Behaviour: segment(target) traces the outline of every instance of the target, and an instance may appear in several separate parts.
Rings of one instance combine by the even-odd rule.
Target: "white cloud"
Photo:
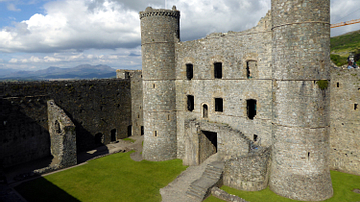
[[[13,58],[8,62],[11,63],[17,63],[18,61],[18,59]]]
[[[121,5],[107,0],[103,1],[102,7],[89,10],[85,1],[79,0],[66,0],[51,2],[44,5],[47,14],[35,14],[28,20],[18,23],[13,27],[5,27],[0,32],[0,51],[7,52],[56,52],[61,50],[76,49],[82,50],[92,48],[105,49],[107,48],[112,49],[122,47],[135,47],[139,45],[140,33],[138,14],[136,11],[125,10]]]
[[[11,3],[7,5],[7,9],[11,11],[21,11],[21,9],[15,8],[17,7],[13,4]]]

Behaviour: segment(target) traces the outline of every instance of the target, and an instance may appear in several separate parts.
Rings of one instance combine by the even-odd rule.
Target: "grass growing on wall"
[[[351,202],[360,201],[360,195],[351,191],[355,189],[360,189],[360,176],[343,173],[335,171],[330,171],[333,185],[334,193],[333,197],[324,202]],[[250,192],[237,190],[223,185],[222,189],[231,194],[236,195],[250,202],[293,202],[297,200],[293,200],[274,194],[268,187],[264,190],[259,191],[255,192]],[[205,202],[222,202],[223,200],[218,199],[212,196],[205,200]]]
[[[165,186],[176,178],[187,167],[182,165],[182,161],[177,159],[163,162],[154,162],[146,161],[136,162],[130,159],[130,153],[120,153],[89,161],[87,164],[57,173],[22,184],[14,188],[30,202],[34,201],[39,202],[44,201],[68,201],[66,202],[79,201],[104,202],[109,201],[144,202],[161,201],[161,196],[158,190]]]

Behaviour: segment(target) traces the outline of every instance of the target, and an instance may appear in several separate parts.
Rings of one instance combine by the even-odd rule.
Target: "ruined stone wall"
[[[142,71],[140,70],[117,70],[117,78],[124,79],[130,79],[131,91],[131,119],[132,125],[127,130],[131,129],[131,134],[129,131],[129,135],[138,136],[139,136],[143,135],[144,129],[143,118],[143,101],[142,80]]]
[[[52,99],[47,102],[48,110],[48,121],[50,137],[51,147],[51,153],[53,157],[52,166],[58,169],[73,166],[77,164],[76,134],[75,125],[61,108],[56,105]]]
[[[131,122],[131,102],[130,85],[129,80],[111,79],[106,80],[91,80],[69,81],[37,82],[0,83],[0,94],[3,110],[1,110],[0,147],[6,149],[6,159],[13,159],[13,162],[5,165],[20,163],[45,156],[50,155],[50,143],[48,129],[46,100],[53,99],[58,106],[62,108],[75,124],[76,128],[77,150],[80,152],[92,149],[100,144],[106,144],[111,142],[111,133],[115,133],[117,139],[127,137],[127,129]],[[94,137],[100,134],[105,138],[99,138],[102,142],[97,144]]]
[[[330,117],[330,168],[339,171],[357,175],[360,175],[360,122],[359,124],[360,116],[360,69],[345,69],[343,70],[333,70],[331,74],[331,91],[330,106],[331,110]]]
[[[49,98],[50,97],[38,95],[36,96],[8,97],[4,98],[0,98],[0,166],[8,167],[19,163],[26,162],[50,156],[50,138],[48,130],[47,113],[47,107],[46,103]],[[0,85],[0,92],[4,92],[4,86]],[[13,90],[18,90],[18,86],[12,86]]]
[[[272,0],[273,42],[272,54],[273,76],[273,125],[274,123],[272,158],[270,183],[270,189],[279,195],[296,200],[319,201],[332,197],[333,193],[331,182],[328,157],[329,149],[329,112],[330,90],[324,86],[331,80],[329,71],[330,63],[330,1],[326,0],[301,1],[297,0]]]
[[[184,158],[185,144],[185,138],[184,123],[189,119],[197,119],[212,122],[223,123],[227,124],[231,127],[240,131],[252,140],[256,134],[262,145],[267,146],[271,145],[271,134],[272,128],[271,124],[272,114],[272,93],[271,50],[272,40],[270,11],[265,17],[260,20],[259,25],[247,31],[239,32],[217,33],[211,34],[202,39],[184,42],[176,43],[176,94],[177,126],[178,158]],[[257,100],[256,109],[256,116],[251,120],[247,114],[247,100],[252,99]],[[214,63],[222,63],[222,78],[215,78]],[[215,98],[223,98],[223,112],[215,111]],[[194,95],[194,108],[191,112],[187,107],[187,95]],[[193,65],[193,77],[190,79],[187,78],[187,64]],[[208,117],[204,119],[203,114],[204,105],[208,106]],[[247,70],[248,65],[250,69],[250,76]]]
[[[149,6],[144,12],[140,12],[141,29],[143,88],[144,143],[142,157],[147,160],[160,161],[176,158],[176,153],[177,149],[176,144],[176,111],[175,78],[175,42],[179,41],[179,28],[180,12],[173,8],[172,10],[158,9],[153,9]]]
[[[230,159],[225,162],[224,175],[223,179],[224,185],[240,190],[249,191],[257,191],[265,189],[268,185],[269,175],[269,166],[271,161],[270,157],[271,153],[269,148],[265,148],[258,151],[247,154],[249,155],[240,156]]]

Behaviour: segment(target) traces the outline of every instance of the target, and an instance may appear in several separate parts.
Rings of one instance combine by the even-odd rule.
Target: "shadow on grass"
[[[41,177],[35,180],[23,183],[15,187],[15,190],[20,194],[29,202],[50,202],[48,201],[57,202],[80,202],[80,201],[61,189],[57,186],[52,183]]]

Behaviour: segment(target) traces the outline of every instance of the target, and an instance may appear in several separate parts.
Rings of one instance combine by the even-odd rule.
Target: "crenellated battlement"
[[[175,5],[172,10],[164,9],[154,9],[150,7],[147,7],[145,11],[139,13],[140,19],[145,18],[143,17],[160,16],[167,16],[176,18],[180,18],[180,11],[176,10],[176,9]]]

